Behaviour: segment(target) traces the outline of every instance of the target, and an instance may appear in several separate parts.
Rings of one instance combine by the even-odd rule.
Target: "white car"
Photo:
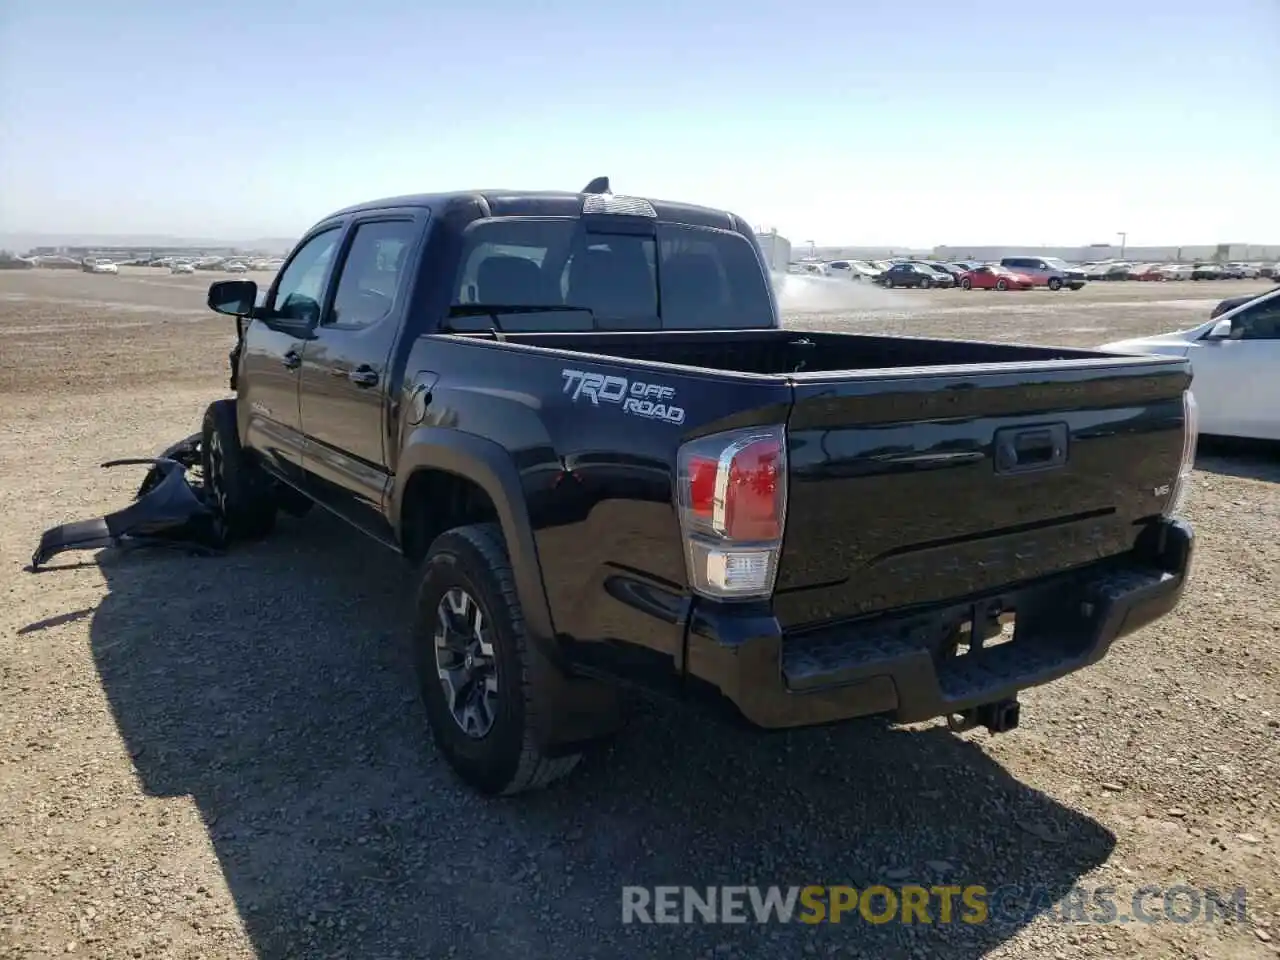
[[[176,262],[170,265],[171,274],[195,274],[195,269],[191,263],[185,262]]]
[[[1183,264],[1165,264],[1159,268],[1159,272],[1168,280],[1186,280],[1190,279],[1192,271],[1191,265]]]
[[[1194,328],[1183,331],[1104,344],[1100,349],[1125,354],[1152,354],[1184,356],[1191,361],[1193,380],[1191,388],[1199,409],[1199,431],[1205,434],[1265,440],[1280,440],[1280,287]]]
[[[223,271],[230,273],[243,273],[248,271],[248,267],[244,263],[236,261],[228,262],[223,265]]]
[[[100,274],[119,274],[119,268],[115,263],[106,261],[97,261],[90,264],[88,272]]]

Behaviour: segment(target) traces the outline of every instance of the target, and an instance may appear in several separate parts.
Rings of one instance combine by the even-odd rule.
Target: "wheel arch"
[[[422,427],[410,434],[401,455],[388,506],[388,516],[400,546],[411,559],[421,558],[435,534],[423,535],[421,527],[413,527],[424,519],[423,509],[433,496],[447,496],[446,522],[450,525],[493,519],[501,528],[514,573],[517,592],[532,638],[550,654],[555,633],[524,492],[516,465],[505,448],[486,438],[448,428]]]

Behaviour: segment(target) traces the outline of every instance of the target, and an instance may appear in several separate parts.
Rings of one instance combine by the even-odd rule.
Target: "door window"
[[[1238,319],[1239,327],[1238,333],[1233,333],[1233,339],[1248,340],[1280,340],[1280,298],[1274,298],[1245,311],[1243,315]]]
[[[414,235],[414,223],[408,220],[366,222],[357,226],[341,271],[331,313],[324,324],[358,329],[377,323],[392,311],[406,266],[407,255]]]
[[[273,304],[273,319],[299,323],[315,323],[319,318],[327,279],[341,233],[340,227],[333,227],[314,236],[301,247],[285,268],[276,286]]]

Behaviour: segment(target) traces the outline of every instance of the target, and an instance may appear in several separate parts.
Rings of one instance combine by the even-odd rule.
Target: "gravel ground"
[[[67,554],[58,570],[34,576],[22,570],[42,529],[116,508],[133,493],[138,472],[95,468],[111,456],[148,454],[196,429],[203,406],[223,393],[232,322],[201,309],[206,278],[133,271],[114,277],[55,272],[0,273],[0,872],[0,956],[229,958],[552,957],[1256,957],[1280,955],[1280,461],[1273,450],[1204,447],[1191,512],[1202,540],[1191,590],[1172,616],[1119,642],[1102,664],[1024,696],[1022,727],[1003,737],[869,722],[767,736],[705,723],[676,707],[642,706],[619,740],[554,789],[514,801],[479,801],[456,783],[427,740],[403,638],[410,580],[396,559],[324,517],[285,522],[269,541],[213,559],[164,554]],[[1246,922],[1070,924],[1008,913],[986,925],[622,925],[622,885],[906,883],[914,880],[1038,888],[1044,896],[1114,885],[1121,914],[1133,890],[1146,884],[1248,891]],[[1078,293],[853,292],[786,297],[792,325],[1083,345],[1196,324],[1215,299],[1264,284],[1093,284]]]

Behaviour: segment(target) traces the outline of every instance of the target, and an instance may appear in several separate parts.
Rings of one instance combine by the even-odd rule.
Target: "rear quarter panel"
[[[406,380],[423,371],[435,376],[427,422],[482,436],[503,446],[515,461],[533,532],[546,596],[561,650],[577,667],[654,687],[675,684],[682,665],[683,631],[688,601],[683,544],[673,498],[676,449],[687,439],[719,430],[785,420],[792,391],[782,379],[690,369],[457,336],[424,336],[412,349]],[[616,399],[649,397],[664,401],[669,419],[628,408]]]

